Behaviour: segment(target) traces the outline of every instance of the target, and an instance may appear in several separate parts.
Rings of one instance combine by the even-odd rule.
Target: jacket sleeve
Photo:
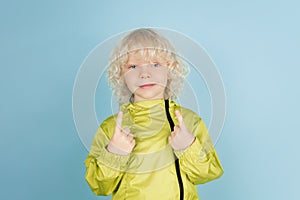
[[[105,126],[103,123],[98,129],[95,135],[89,154],[86,159],[84,163],[86,167],[86,174],[85,178],[91,189],[96,195],[104,195],[106,196],[112,193],[118,189],[118,186],[123,177],[126,166],[129,156],[122,156],[113,154],[107,151],[106,146],[108,143],[111,136],[110,132],[109,127]]]
[[[212,143],[207,129],[202,119],[198,116],[193,115],[191,120],[184,120],[188,122],[187,126],[190,130],[196,137],[192,145],[187,148],[188,149],[177,151],[173,151],[179,159],[180,167],[181,170],[184,171],[190,181],[194,184],[200,184],[205,183],[218,178],[223,174],[223,170],[221,164],[219,160],[216,152]]]

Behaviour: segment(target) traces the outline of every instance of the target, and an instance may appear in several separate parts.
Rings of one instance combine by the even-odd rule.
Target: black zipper
[[[175,154],[174,153],[175,162],[175,166],[177,178],[179,187],[180,195],[180,200],[183,200],[184,196],[184,191],[182,179],[180,171],[180,167],[179,160]],[[174,129],[174,123],[170,115],[169,110],[169,100],[165,100],[165,108],[167,117],[170,127],[171,131],[175,130]]]

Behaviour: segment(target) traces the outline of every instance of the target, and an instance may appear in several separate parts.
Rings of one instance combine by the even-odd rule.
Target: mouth
[[[140,86],[139,87],[139,88],[144,89],[148,89],[153,87],[154,86],[156,85],[154,84],[145,84]]]

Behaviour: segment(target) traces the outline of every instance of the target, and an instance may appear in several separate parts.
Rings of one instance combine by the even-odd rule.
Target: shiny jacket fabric
[[[215,150],[211,141],[206,127],[202,119],[196,114],[190,110],[179,106],[176,102],[170,101],[169,112],[176,126],[178,123],[174,111],[179,110],[189,131],[196,136],[194,143],[184,150],[174,151],[168,141],[168,137],[170,134],[170,126],[166,116],[164,100],[147,100],[135,103],[129,103],[122,106],[123,116],[122,128],[129,127],[136,141],[136,145],[131,154],[123,156],[113,154],[107,151],[106,147],[114,131],[116,115],[107,118],[99,127],[96,133],[88,156],[85,161],[86,171],[86,179],[93,192],[98,195],[107,195],[112,194],[112,199],[123,200],[151,200],[155,199],[174,200],[179,199],[180,193],[177,175],[174,162],[174,153],[179,159],[180,173],[183,184],[184,200],[194,200],[199,199],[196,186],[198,184],[206,183],[219,177],[223,174],[223,170]]]

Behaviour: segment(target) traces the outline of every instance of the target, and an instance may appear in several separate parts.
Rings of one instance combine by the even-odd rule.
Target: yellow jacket
[[[116,114],[108,118],[99,126],[96,133],[88,156],[85,161],[86,171],[86,179],[93,192],[98,195],[107,195],[112,194],[112,199],[123,200],[145,200],[152,199],[174,200],[179,199],[180,193],[178,175],[175,168],[174,155],[179,158],[180,174],[182,180],[184,200],[194,200],[199,199],[197,191],[196,184],[202,184],[220,177],[224,173],[221,165],[208,133],[207,129],[202,119],[196,114],[189,109],[183,108],[171,100],[169,110],[172,119],[176,126],[178,123],[174,111],[179,110],[189,131],[196,136],[194,143],[185,150],[174,151],[168,141],[168,137],[170,134],[170,126],[166,116],[164,100],[147,100],[135,103],[129,103],[122,106],[123,116],[122,128],[129,127],[136,141],[136,145],[131,154],[124,156],[113,154],[106,150],[107,145],[114,132]]]

